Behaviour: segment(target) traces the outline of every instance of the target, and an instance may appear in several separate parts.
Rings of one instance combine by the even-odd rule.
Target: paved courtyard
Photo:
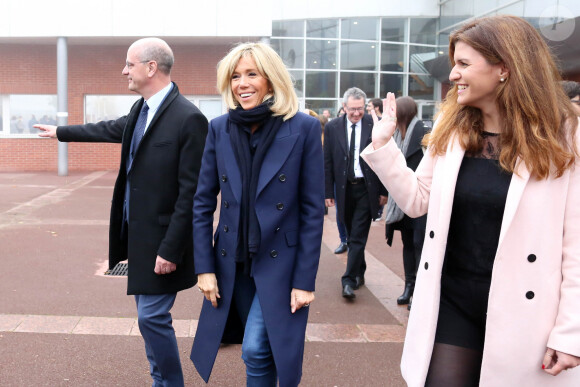
[[[0,285],[0,385],[5,386],[146,386],[151,384],[143,345],[136,322],[136,312],[133,298],[126,295],[126,277],[104,276],[107,266],[108,215],[115,171],[96,171],[60,177],[53,173],[0,173],[0,245],[2,261],[2,278]],[[400,237],[389,248],[384,241],[384,222],[373,222],[366,253],[367,266],[366,285],[357,292],[354,303],[341,298],[340,278],[345,268],[346,254],[332,254],[339,242],[333,208],[326,217],[315,301],[311,307],[305,350],[303,386],[404,386],[399,365],[408,313],[407,309],[395,304],[404,287]],[[188,358],[203,298],[194,288],[179,293],[172,312],[187,386],[205,386]],[[245,386],[244,368],[239,344],[220,348],[209,386]]]

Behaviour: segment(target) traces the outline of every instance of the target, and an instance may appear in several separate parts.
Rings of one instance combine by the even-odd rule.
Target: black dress
[[[473,349],[479,351],[483,350],[488,300],[492,270],[497,249],[507,193],[512,176],[500,168],[498,160],[498,147],[499,135],[490,133],[484,133],[484,146],[482,152],[475,154],[466,154],[462,162],[457,179],[441,283],[441,300],[435,342]]]

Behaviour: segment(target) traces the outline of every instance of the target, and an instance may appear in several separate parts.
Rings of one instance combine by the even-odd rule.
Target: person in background
[[[324,174],[320,124],[318,120],[298,111],[298,100],[289,74],[280,57],[270,46],[260,43],[249,43],[236,46],[218,64],[218,88],[230,109],[228,113],[211,121],[200,174],[199,186],[194,200],[193,219],[195,262],[199,288],[205,297],[190,357],[202,378],[208,382],[221,341],[241,342],[246,371],[247,386],[269,386],[296,387],[301,381],[305,335],[309,306],[313,301],[321,246],[324,216]],[[219,199],[219,222],[214,235],[214,217]]]
[[[363,160],[359,158],[359,151],[371,143],[372,121],[370,116],[364,114],[366,95],[361,89],[354,87],[346,91],[343,98],[343,105],[346,115],[327,124],[325,130],[324,156],[325,160],[325,186],[326,204],[329,208],[336,205],[338,217],[345,224],[348,237],[348,254],[346,270],[341,279],[342,291],[342,297],[352,299],[356,297],[354,291],[365,284],[365,279],[364,275],[366,270],[365,249],[372,219],[376,217],[380,206],[386,204],[387,198],[387,193],[375,174]]]
[[[170,74],[174,61],[173,52],[166,42],[157,38],[146,38],[135,41],[129,48],[122,73],[129,81],[129,90],[142,96],[133,106],[127,115],[115,120],[83,125],[59,126],[37,124],[33,126],[41,131],[38,136],[56,138],[64,142],[109,142],[122,144],[120,167],[113,194],[109,232],[109,268],[128,258],[128,275],[127,294],[134,295],[137,307],[138,325],[143,338],[154,386],[184,386],[180,357],[170,311],[179,291],[192,287],[195,283],[192,238],[192,214],[193,196],[196,190],[208,123],[204,115],[180,93],[175,83],[171,82]]]
[[[383,110],[383,103],[381,99],[377,98],[372,98],[368,103],[366,108],[369,115],[371,115],[371,112],[374,110],[377,117],[380,120],[382,116]]]
[[[405,276],[405,285],[403,294],[397,300],[397,304],[402,305],[409,304],[414,291],[416,275],[420,259],[425,235],[426,215],[416,218],[411,218],[403,213],[391,196],[386,205],[385,231],[387,243],[391,247],[395,229],[400,231],[403,245],[403,264]],[[429,129],[417,116],[417,105],[412,97],[398,97],[396,101],[396,130],[393,135],[395,142],[405,157],[407,167],[415,171],[423,156],[421,141]]]
[[[416,171],[406,167],[406,160],[393,138],[397,120],[395,98],[390,92],[384,102],[383,120],[375,120],[372,144],[361,154],[387,187],[399,207],[411,218],[427,214],[427,232],[403,350],[402,374],[409,386],[577,386],[580,377],[580,331],[580,171],[578,119],[570,101],[558,83],[561,77],[548,47],[535,28],[522,18],[504,14],[471,20],[450,34],[449,55],[453,67],[448,79],[453,83],[428,140],[428,148]]]
[[[327,121],[331,119],[331,115],[329,110],[328,109],[324,109],[322,115],[324,117],[328,120]]]
[[[574,107],[576,111],[578,116],[580,116],[580,83],[573,81],[562,81],[561,83],[564,90]]]

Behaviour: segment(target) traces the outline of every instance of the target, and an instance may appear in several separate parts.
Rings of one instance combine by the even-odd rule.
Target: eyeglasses
[[[135,65],[135,63],[129,62],[127,61],[126,63],[126,67],[130,69],[134,67]],[[136,63],[142,63],[140,64],[151,62],[148,60],[144,61],[140,61]]]
[[[355,108],[351,108],[347,107],[346,110],[347,111],[351,113],[360,112],[364,112],[364,107]]]

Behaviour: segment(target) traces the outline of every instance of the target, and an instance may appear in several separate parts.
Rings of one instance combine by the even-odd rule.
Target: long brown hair
[[[396,112],[397,126],[403,138],[405,138],[406,134],[408,128],[410,123],[417,114],[418,110],[417,105],[413,98],[408,96],[404,97],[398,97],[396,100]]]
[[[478,51],[491,64],[502,64],[510,71],[507,80],[497,86],[496,102],[502,121],[500,140],[501,152],[499,158],[501,167],[509,172],[514,172],[518,156],[533,176],[540,179],[546,178],[552,173],[558,177],[574,164],[578,151],[575,143],[577,120],[570,102],[558,82],[561,78],[549,48],[534,28],[527,22],[519,17],[504,15],[498,15],[472,20],[450,35],[449,54],[452,66],[455,66],[454,57],[455,47],[458,42],[463,42]],[[428,139],[430,150],[436,154],[443,154],[452,138],[457,135],[461,145],[467,152],[476,153],[482,146],[483,117],[479,108],[459,105],[457,101],[457,85],[448,92],[441,106],[438,127]]]

